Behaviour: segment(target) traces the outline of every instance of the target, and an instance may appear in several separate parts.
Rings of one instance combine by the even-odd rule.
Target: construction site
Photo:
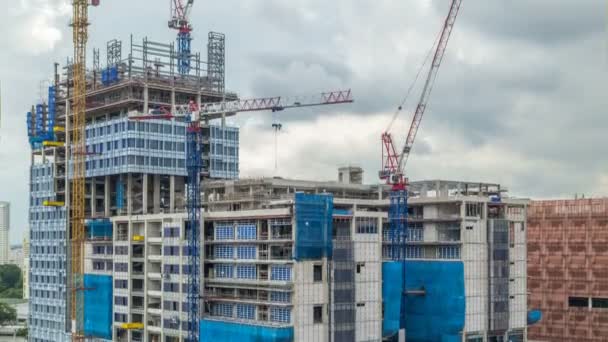
[[[350,89],[325,91],[305,98],[274,97],[242,99],[237,92],[226,91],[226,35],[209,31],[206,54],[192,48],[191,0],[171,0],[169,28],[178,32],[175,42],[159,42],[132,34],[128,42],[110,38],[103,49],[87,46],[89,14],[104,1],[73,0],[74,53],[64,64],[48,63],[53,75],[46,99],[27,110],[27,131],[31,149],[29,231],[29,340],[35,342],[66,341],[284,341],[513,342],[536,341],[608,341],[608,229],[608,206],[605,200],[571,203],[535,201],[510,195],[506,185],[471,180],[407,180],[406,165],[463,0],[451,1],[424,75],[425,79],[404,146],[395,146],[405,134],[386,132],[369,144],[382,143],[382,163],[377,183],[365,185],[362,167],[336,167],[335,181],[278,177],[240,178],[240,130],[226,119],[250,111],[276,112],[304,107],[355,106],[356,96]]]

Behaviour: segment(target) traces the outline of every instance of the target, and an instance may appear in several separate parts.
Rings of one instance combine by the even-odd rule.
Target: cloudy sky
[[[608,196],[607,48],[606,0],[517,0],[505,1],[465,0],[408,165],[410,179],[451,179],[498,182],[509,188],[513,195],[535,198],[573,197],[576,192],[592,196]],[[207,31],[212,30],[227,33],[227,88],[245,97],[312,94],[326,90],[352,88],[355,99],[354,105],[285,111],[275,118],[269,113],[242,114],[233,122],[241,127],[241,176],[275,175],[312,179],[336,179],[336,167],[350,164],[363,166],[367,182],[374,182],[380,163],[380,136],[413,79],[438,32],[450,5],[448,0],[238,0],[208,1],[196,0],[192,16],[196,50],[205,51]],[[2,83],[2,119],[0,131],[0,199],[12,202],[11,242],[20,242],[27,227],[29,147],[25,129],[25,111],[40,98],[41,82],[50,78],[54,61],[63,63],[72,50],[69,22],[71,9],[67,0],[21,0],[8,2],[0,15],[0,79]],[[104,47],[106,41],[116,38],[128,41],[130,35],[169,42],[176,34],[165,27],[169,16],[169,0],[101,0],[103,6],[91,9],[90,47]],[[392,130],[398,141],[403,141],[418,94],[416,90]],[[274,139],[271,123],[277,119],[285,128],[278,137],[278,171],[274,171]]]

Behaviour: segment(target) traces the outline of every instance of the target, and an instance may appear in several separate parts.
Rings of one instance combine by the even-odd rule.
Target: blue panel
[[[382,296],[384,304],[383,335],[385,337],[394,336],[398,333],[400,326],[401,304],[402,299],[401,297],[403,281],[402,274],[403,270],[403,266],[402,262],[396,261],[384,262],[382,265],[382,275],[383,279],[382,288]]]
[[[87,238],[92,239],[112,239],[112,222],[108,219],[102,219],[100,220],[87,220],[86,224],[86,228]]]
[[[48,89],[48,105],[47,112],[48,110],[46,127],[47,139],[52,141],[55,140],[54,131],[56,111],[56,100],[55,102],[56,94],[56,90],[54,86],[50,86]]]
[[[124,195],[124,185],[122,181],[117,181],[116,184],[116,206],[118,209],[122,209],[124,204],[124,199],[123,201]]]
[[[112,305],[113,301],[112,280],[111,276],[102,275],[84,274],[84,286],[86,289],[84,292],[84,331],[86,336],[91,336],[111,340],[112,336],[111,326],[112,324]]]
[[[528,325],[532,325],[539,322],[542,318],[542,312],[539,310],[532,310],[528,312],[527,317],[527,323]]]
[[[289,342],[294,340],[294,334],[293,327],[274,327],[243,324],[242,322],[236,323],[203,319],[200,323],[200,341],[204,342],[208,341],[213,342],[258,342],[262,341]]]
[[[352,211],[343,209],[335,209],[334,207],[333,211],[333,215],[336,216],[351,216],[353,215]]]
[[[426,295],[409,295],[405,296],[404,310],[405,326],[408,342],[448,342],[461,340],[460,333],[464,329],[465,317],[464,264],[459,261],[405,261],[404,271],[400,262],[383,262],[383,298],[385,310],[384,314],[383,331],[383,336],[391,336],[398,332],[399,320],[398,314],[400,309],[401,281],[398,277],[405,271],[405,291],[420,290],[424,289]]]
[[[296,260],[313,259],[319,259],[325,256],[332,257],[332,227],[333,197],[331,194],[325,195],[317,195],[301,193],[295,193],[295,202],[296,236],[294,257]]]
[[[36,135],[43,135],[44,131],[43,107],[41,104],[37,104],[35,108],[36,112],[36,120],[35,124],[36,128]]]

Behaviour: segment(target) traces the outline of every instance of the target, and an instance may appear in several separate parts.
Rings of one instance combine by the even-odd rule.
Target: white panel
[[[437,242],[438,238],[437,229],[436,225],[433,223],[424,223],[423,226],[424,232],[424,236],[423,241],[428,242]]]
[[[358,322],[356,325],[356,341],[377,341],[381,335],[380,326],[379,322],[370,321],[368,322]]]

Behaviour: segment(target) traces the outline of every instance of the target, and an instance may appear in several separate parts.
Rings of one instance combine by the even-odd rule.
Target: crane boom
[[[453,0],[447,17],[446,17],[442,32],[439,40],[437,46],[430,69],[421,94],[415,113],[413,117],[407,137],[399,159],[397,172],[402,173],[412,148],[420,125],[441,63],[443,59],[447,46],[462,0]]]
[[[230,114],[239,112],[262,111],[268,110],[275,111],[279,111],[290,108],[317,106],[323,105],[349,103],[353,102],[351,89],[325,92],[311,96],[303,97],[272,97],[248,99],[233,101],[202,104],[200,111],[201,117],[208,116],[212,117],[224,113]]]

